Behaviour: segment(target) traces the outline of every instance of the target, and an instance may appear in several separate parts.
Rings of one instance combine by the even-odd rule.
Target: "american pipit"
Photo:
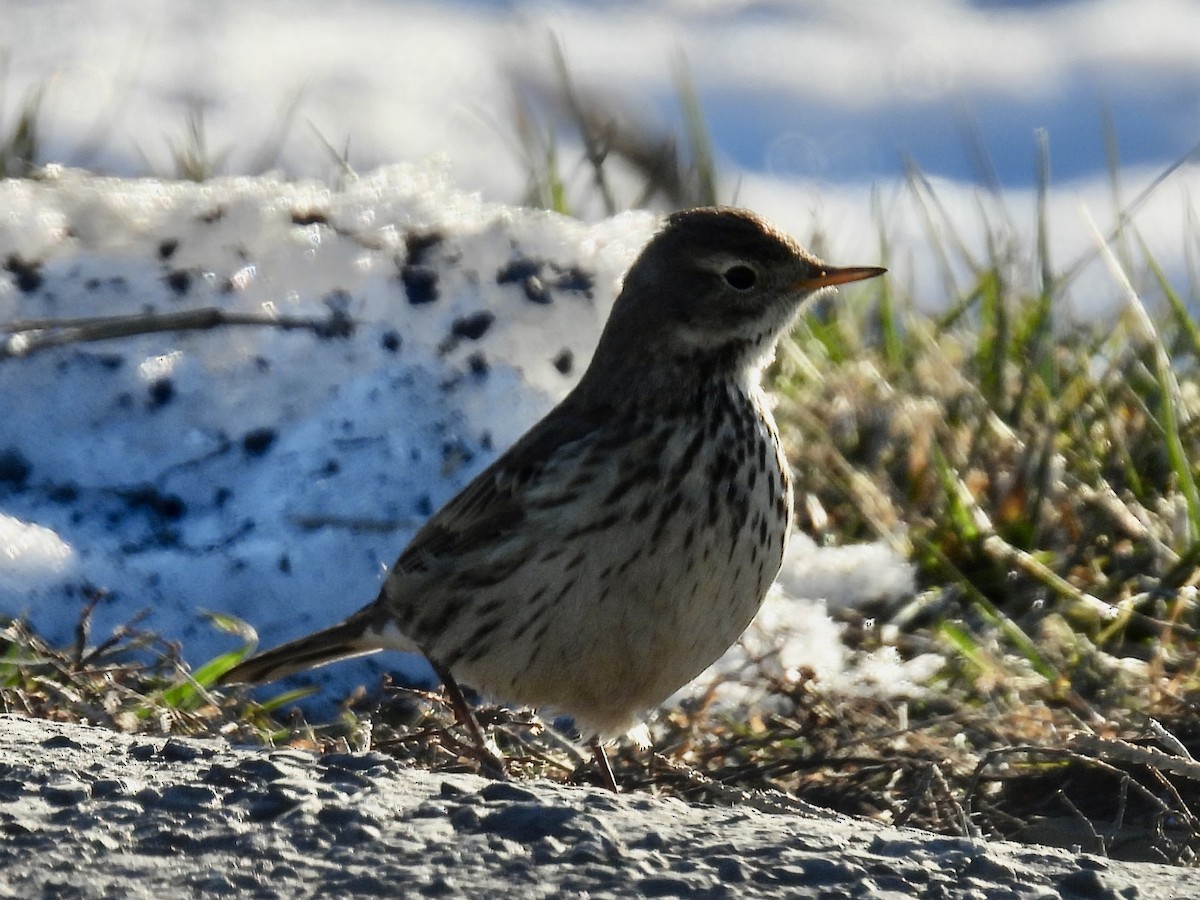
[[[793,517],[790,474],[760,382],[761,372],[807,296],[832,286],[878,276],[881,267],[831,268],[758,216],[742,210],[706,207],[672,215],[630,268],[592,360],[577,386],[562,402],[427,522],[403,551],[374,602],[339,624],[251,658],[225,674],[224,682],[258,682],[385,648],[422,652],[429,658],[481,750],[483,741],[455,682],[460,679],[488,696],[569,713],[592,740],[603,778],[615,789],[599,739],[619,735],[717,659],[750,623],[779,570]]]

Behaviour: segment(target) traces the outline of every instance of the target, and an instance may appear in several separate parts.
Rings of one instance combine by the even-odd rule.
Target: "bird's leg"
[[[620,793],[613,772],[599,737],[594,737],[590,743],[603,785],[614,793]]]
[[[459,724],[464,726],[475,745],[480,764],[501,780],[507,777],[503,759],[489,748],[478,722],[469,706],[461,689],[449,671],[430,659],[432,667],[442,682]]]

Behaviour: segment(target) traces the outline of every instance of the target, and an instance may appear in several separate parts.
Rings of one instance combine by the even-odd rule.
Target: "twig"
[[[1148,728],[1155,737],[1167,746],[1174,755],[1190,760],[1195,759],[1179,738],[1171,732],[1156,719],[1151,718],[1148,723]]]
[[[895,818],[892,824],[896,827],[904,827],[916,811],[918,805],[929,793],[934,777],[934,772],[937,767],[935,763],[930,763],[925,769],[918,784],[908,799],[900,813]]]
[[[1078,733],[1067,742],[1070,750],[1099,759],[1121,762],[1170,772],[1195,781],[1200,781],[1200,763],[1188,757],[1175,756],[1154,748],[1142,747],[1124,741],[1099,737],[1085,733]]]
[[[958,820],[962,835],[974,839],[979,839],[983,836],[980,830],[971,819],[967,809],[955,796],[940,767],[932,763],[932,774],[934,784],[941,790],[945,803],[949,803]]]
[[[654,759],[691,784],[704,790],[714,797],[735,806],[742,806],[755,809],[761,812],[780,814],[797,814],[826,819],[844,819],[841,814],[814,805],[778,791],[759,791],[751,792],[723,784],[690,767],[673,760],[658,752],[653,754]]]
[[[206,307],[170,313],[151,313],[105,317],[29,320],[0,324],[0,334],[8,333],[7,340],[0,340],[0,361],[11,358],[28,356],[35,352],[66,345],[124,338],[153,333],[208,330],[226,326],[247,326],[270,327],[286,330],[308,330],[322,337],[346,337],[352,333],[355,323],[344,311],[332,308],[327,316],[316,318],[227,311],[216,307]]]
[[[1082,824],[1085,829],[1089,832],[1101,854],[1106,857],[1108,856],[1107,845],[1104,839],[1096,829],[1094,825],[1070,799],[1063,789],[1059,789],[1056,793],[1057,797]]]
[[[1092,766],[1117,778],[1125,780],[1144,801],[1164,815],[1176,812],[1188,815],[1186,808],[1174,811],[1160,798],[1126,772],[1110,764],[1098,756],[1088,755],[1086,750],[1111,744],[1121,743],[1097,738],[1081,733],[1071,740],[1068,748],[1044,747],[1029,745],[1016,745],[988,751],[980,761],[973,772],[965,798],[968,808],[973,807],[984,771],[992,765],[994,761],[1004,756],[1019,755],[1057,757],[1066,762],[1074,762],[1087,766]],[[1168,759],[1174,759],[1164,754],[1158,754]]]

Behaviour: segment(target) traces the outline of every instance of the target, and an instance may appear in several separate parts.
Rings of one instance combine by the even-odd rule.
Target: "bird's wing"
[[[565,405],[553,411],[445,505],[418,532],[396,562],[391,577],[457,571],[474,560],[486,559],[503,545],[510,545],[528,520],[532,505],[552,504],[554,499],[545,494],[567,489],[568,479],[544,477],[552,470],[570,470],[576,467],[592,448],[609,417],[595,414],[584,414]]]

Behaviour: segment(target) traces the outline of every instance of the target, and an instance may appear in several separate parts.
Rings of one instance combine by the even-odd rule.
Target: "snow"
[[[50,529],[30,523],[0,513],[0,595],[14,595],[31,591],[40,585],[59,577],[72,566],[72,548]]]
[[[1051,260],[1059,269],[1095,254],[1081,205],[1106,228],[1117,221],[1102,128],[1106,110],[1119,141],[1126,203],[1191,148],[1200,133],[1200,8],[1184,0],[1146,0],[1132,17],[1122,0],[1020,4],[942,0],[905,4],[869,2],[411,3],[388,0],[277,3],[0,0],[8,62],[0,135],[8,132],[22,96],[46,88],[42,136],[46,158],[113,174],[109,179],[58,167],[45,180],[0,182],[0,321],[204,309],[326,322],[326,331],[243,325],[71,346],[0,359],[0,612],[27,612],[52,638],[67,639],[89,587],[104,589],[96,634],[151,609],[146,625],[182,643],[193,664],[229,647],[200,611],[225,610],[251,621],[269,644],[326,624],[366,603],[410,534],[432,512],[568,390],[586,364],[624,269],[656,226],[649,212],[604,219],[587,202],[587,170],[568,166],[568,188],[591,223],[511,207],[527,174],[511,137],[512,90],[543,98],[552,74],[549,34],[560,41],[579,90],[667,132],[680,122],[672,60],[684,55],[713,133],[726,198],[762,212],[839,264],[876,262],[882,221],[894,287],[922,307],[943,304],[947,290],[920,200],[903,182],[904,154],[922,166],[946,216],[937,229],[982,257],[990,233],[1028,250],[1036,216],[1035,130],[1048,129],[1053,177],[1047,203]],[[848,663],[822,607],[912,591],[912,570],[883,546],[817,549],[798,540],[755,634],[793,633],[779,657],[785,671],[807,664],[833,679]],[[1149,196],[1132,221],[1176,285],[1185,281],[1200,169],[1188,163]],[[197,185],[131,175],[171,171],[169,144],[181,141],[188,107],[203,108],[209,146],[230,176]],[[1121,300],[1096,260],[1075,281],[1064,310],[1085,318],[1108,315]],[[321,681],[336,690],[398,664],[378,658],[323,670]],[[973,156],[973,130],[1003,191],[993,196]],[[362,179],[344,179],[325,144],[343,146]],[[754,632],[720,669],[735,672],[755,646]],[[881,683],[905,684],[908,675],[880,656]],[[1034,261],[1015,257],[1016,277],[1035,277]],[[970,261],[957,260],[950,275],[967,283]]]

